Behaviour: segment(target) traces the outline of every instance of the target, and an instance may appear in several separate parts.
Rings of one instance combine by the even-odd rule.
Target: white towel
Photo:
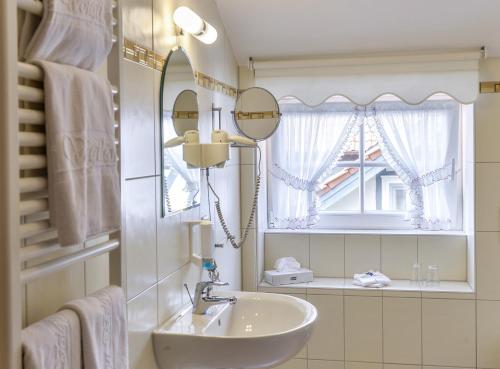
[[[380,288],[388,285],[392,282],[388,277],[378,271],[374,272],[370,271],[362,274],[354,274],[353,284],[358,286],[374,288]]]
[[[68,310],[63,310],[29,326],[22,331],[23,369],[81,369],[81,344],[80,325],[78,316],[72,311]]]
[[[43,0],[44,8],[42,18],[38,25],[33,15],[28,14],[25,19],[20,34],[20,53],[28,60],[44,60],[71,65],[90,70],[94,70],[100,66],[111,50],[113,29],[112,20],[112,0]]]
[[[108,81],[94,73],[70,66],[62,65],[44,61],[39,62],[44,70],[45,115],[46,121],[50,219],[54,226],[58,231],[59,241],[62,246],[78,244],[90,237],[120,228],[120,184],[118,172],[114,130],[114,114],[111,87]]]
[[[74,300],[65,304],[62,309],[69,309],[74,311],[79,316],[81,329],[83,356],[83,368],[88,369],[128,369],[128,337],[125,312],[125,300],[123,292],[121,288],[114,286],[109,286],[85,298]]]

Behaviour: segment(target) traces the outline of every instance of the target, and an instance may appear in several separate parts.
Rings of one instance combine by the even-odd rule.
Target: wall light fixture
[[[188,7],[182,6],[177,8],[174,12],[173,17],[174,23],[184,31],[192,35],[202,42],[206,44],[211,44],[215,42],[217,38],[217,33],[216,29]]]

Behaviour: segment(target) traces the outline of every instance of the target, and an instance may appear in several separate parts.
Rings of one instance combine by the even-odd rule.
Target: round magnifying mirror
[[[184,90],[178,94],[176,98],[173,106],[172,119],[175,132],[179,136],[183,136],[186,131],[191,130],[198,130],[198,104],[196,91],[190,90]]]
[[[265,89],[258,87],[253,87],[240,92],[238,95],[234,112],[234,118],[235,124],[239,132],[245,136],[257,141],[264,140],[271,136],[276,130],[280,121],[280,113],[278,103],[273,95]]]

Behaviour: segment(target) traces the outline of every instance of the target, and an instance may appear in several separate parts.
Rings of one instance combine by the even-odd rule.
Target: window
[[[444,96],[437,95],[432,99],[416,106],[406,104],[392,97],[384,97],[370,106],[358,107],[338,98],[331,99],[318,107],[311,108],[292,98],[280,101],[282,116],[281,124],[270,143],[268,216],[270,228],[309,228],[313,227],[359,229],[393,229],[462,230],[461,129],[460,104]]]

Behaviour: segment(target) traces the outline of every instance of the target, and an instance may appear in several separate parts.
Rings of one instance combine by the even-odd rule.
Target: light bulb
[[[193,34],[198,34],[202,33],[205,27],[203,19],[190,9],[190,8],[183,6],[177,8],[174,12],[173,17],[175,24],[181,28],[186,32]]]
[[[211,25],[202,19],[202,18],[189,8],[185,6],[182,6],[177,8],[174,12],[173,17],[174,23],[178,26],[184,31],[191,34],[201,41],[206,44],[212,44],[217,38],[217,32],[215,28]]]
[[[218,35],[216,30],[213,26],[206,22],[205,23],[206,27],[205,31],[201,34],[195,34],[194,36],[201,41],[206,44],[211,44],[215,42],[217,38]]]

